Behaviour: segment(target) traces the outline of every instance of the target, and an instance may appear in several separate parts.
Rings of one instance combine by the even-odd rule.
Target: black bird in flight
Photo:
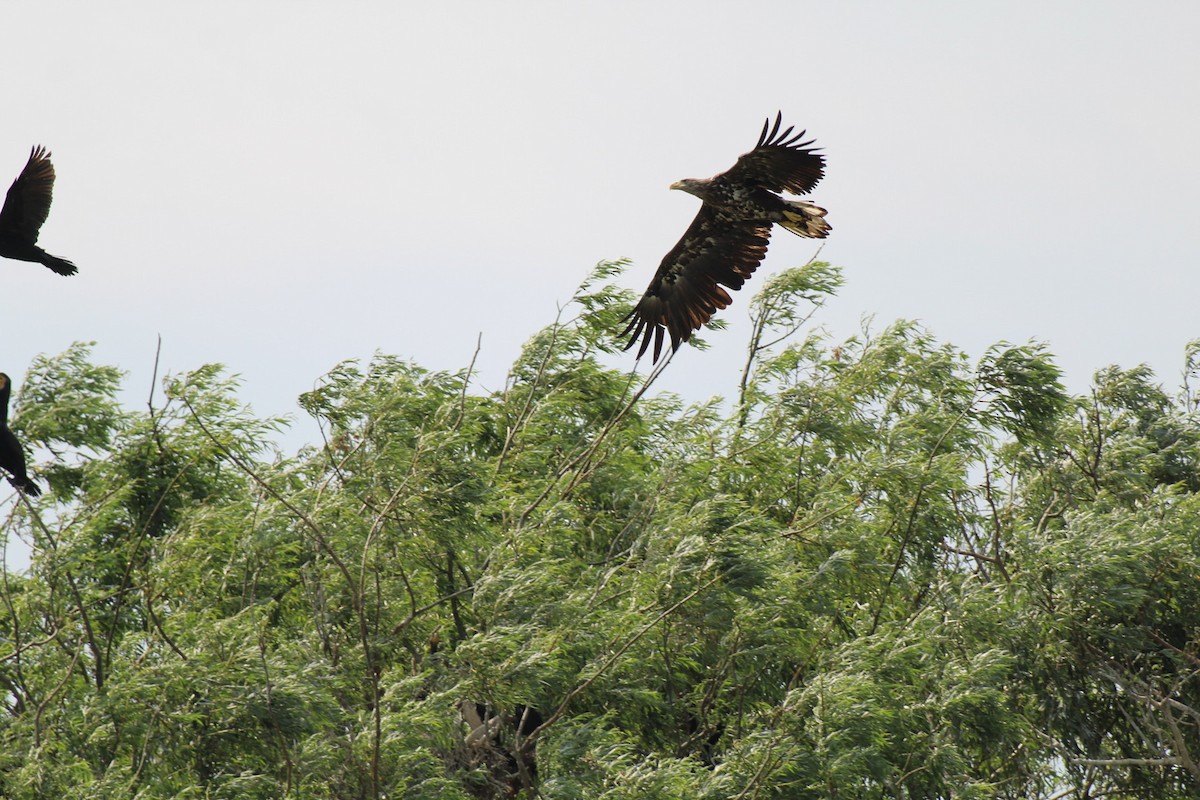
[[[45,147],[37,146],[32,149],[27,164],[11,186],[0,213],[0,256],[13,259],[43,264],[58,274],[66,276],[75,274],[78,270],[73,263],[47,253],[36,245],[40,229],[47,218],[51,204],[55,171]]]
[[[625,319],[629,322],[621,336],[630,335],[626,350],[641,340],[638,359],[654,341],[653,362],[659,361],[665,333],[669,333],[672,351],[710,320],[715,312],[731,304],[731,297],[722,286],[739,290],[765,257],[773,223],[778,224],[798,235],[810,238],[825,238],[832,227],[824,221],[826,210],[809,202],[780,197],[781,191],[797,195],[809,193],[824,175],[824,157],[803,138],[806,131],[793,135],[794,126],[781,130],[781,111],[772,125],[768,116],[755,148],[739,157],[732,169],[707,179],[685,179],[672,184],[671,189],[680,189],[698,197],[704,202],[694,221],[674,248],[666,255],[643,297]]]
[[[11,390],[11,381],[7,374],[0,373],[0,466],[11,475],[10,482],[30,496],[36,497],[41,494],[41,490],[30,478],[27,473],[26,460],[22,446],[8,426],[8,409]]]

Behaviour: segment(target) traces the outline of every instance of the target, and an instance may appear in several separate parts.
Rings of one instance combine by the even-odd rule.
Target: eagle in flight
[[[26,166],[12,184],[0,212],[0,256],[13,259],[43,264],[58,274],[66,276],[75,274],[78,268],[69,261],[49,254],[36,245],[40,229],[49,215],[56,172],[50,160],[50,153],[42,146],[33,147]]]
[[[832,227],[824,220],[826,210],[810,202],[780,197],[781,191],[797,195],[809,193],[824,175],[824,157],[804,139],[805,130],[793,135],[794,125],[782,130],[781,111],[772,125],[768,116],[755,148],[739,157],[732,169],[707,179],[683,179],[670,186],[698,196],[704,203],[688,230],[663,260],[643,297],[625,319],[629,323],[620,336],[630,336],[627,351],[640,340],[639,359],[654,341],[652,360],[658,362],[667,331],[674,351],[719,310],[729,306],[732,299],[724,287],[739,290],[765,257],[773,223],[777,223],[793,233],[810,238],[825,238]]]

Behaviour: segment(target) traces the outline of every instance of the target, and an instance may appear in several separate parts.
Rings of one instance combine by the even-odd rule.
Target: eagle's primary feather
[[[626,350],[640,341],[639,359],[653,343],[652,359],[658,362],[666,334],[673,350],[732,301],[726,289],[739,290],[765,257],[772,226],[776,223],[801,236],[823,239],[832,228],[825,221],[826,210],[812,203],[780,197],[778,193],[807,194],[824,175],[824,157],[805,140],[805,131],[793,134],[794,126],[782,130],[782,116],[780,112],[773,123],[767,118],[755,148],[740,157],[732,168],[709,179],[684,179],[671,186],[698,196],[704,203],[694,220],[676,246],[666,255],[645,294],[626,318],[629,323],[621,335],[630,337]]]

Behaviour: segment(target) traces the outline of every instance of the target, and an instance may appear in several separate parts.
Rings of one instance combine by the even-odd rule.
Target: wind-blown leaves
[[[238,382],[213,365],[168,378],[148,410],[121,407],[119,371],[92,364],[86,345],[37,362],[22,384],[18,421],[54,491],[31,505],[12,496],[5,531],[36,545],[30,571],[0,578],[0,797],[713,798],[942,798],[1193,797],[1200,783],[1196,628],[1199,431],[1189,387],[1172,396],[1143,368],[1102,370],[1091,393],[1071,398],[1045,346],[997,344],[978,363],[906,320],[838,340],[809,321],[842,277],[815,263],[763,282],[738,403],[657,395],[611,356],[614,311],[630,299],[610,284],[624,264],[600,264],[555,322],[531,337],[500,390],[478,388],[470,369],[439,373],[389,355],[338,365],[299,401],[323,433],[318,445],[284,457],[271,440],[284,421],[256,419],[238,398]]]

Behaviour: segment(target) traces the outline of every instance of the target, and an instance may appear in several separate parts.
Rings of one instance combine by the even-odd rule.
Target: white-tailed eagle
[[[805,131],[793,135],[793,126],[781,131],[781,112],[773,123],[767,118],[755,148],[739,157],[732,169],[707,179],[684,179],[670,186],[700,197],[704,204],[676,247],[666,255],[645,294],[626,318],[628,325],[620,336],[630,336],[627,350],[640,340],[639,359],[654,341],[653,361],[660,359],[665,333],[669,333],[672,351],[710,320],[714,313],[732,303],[726,289],[739,290],[765,257],[772,226],[776,223],[798,235],[811,238],[825,238],[832,227],[824,220],[826,210],[809,202],[780,197],[781,191],[797,195],[809,193],[824,175],[824,157],[804,139]]]

